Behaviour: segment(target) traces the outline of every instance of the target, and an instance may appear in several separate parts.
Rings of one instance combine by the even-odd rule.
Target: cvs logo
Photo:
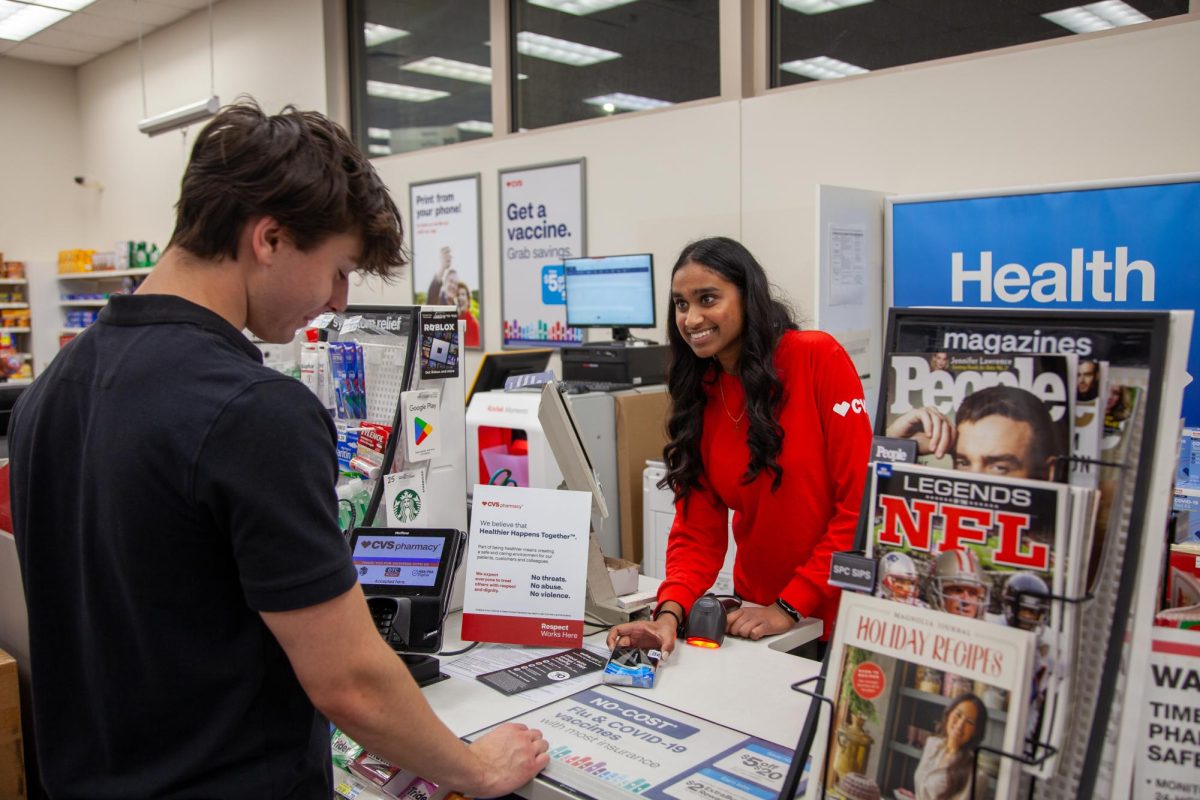
[[[851,411],[856,414],[861,414],[866,413],[864,401],[860,398],[856,398],[851,401],[843,401],[838,403],[833,406],[832,410],[840,416],[844,416]]]

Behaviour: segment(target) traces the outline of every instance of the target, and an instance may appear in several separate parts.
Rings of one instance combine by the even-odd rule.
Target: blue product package
[[[351,470],[350,462],[357,452],[359,434],[357,430],[350,431],[346,430],[338,430],[337,435],[336,452],[338,464],[341,471],[347,471]]]
[[[367,409],[365,379],[364,357],[361,345],[353,342],[352,346],[353,360],[352,358],[353,369],[352,377],[353,381],[356,417],[364,420],[367,416]]]
[[[602,673],[602,683],[640,688],[653,688],[655,680],[657,666],[661,658],[661,650],[630,647],[616,647],[613,651]]]

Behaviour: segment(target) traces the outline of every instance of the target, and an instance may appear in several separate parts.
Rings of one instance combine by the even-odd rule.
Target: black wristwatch
[[[792,619],[793,623],[797,623],[802,619],[802,615],[793,607],[781,598],[779,598],[775,601],[775,605]]]
[[[660,608],[656,608],[652,616],[653,621],[657,621],[662,614],[667,614],[675,618],[677,623],[676,628],[676,636],[680,638],[684,637],[684,623],[679,614],[669,609],[664,610]]]

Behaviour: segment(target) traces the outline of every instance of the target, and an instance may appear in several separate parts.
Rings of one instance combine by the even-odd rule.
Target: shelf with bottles
[[[60,347],[96,321],[100,311],[114,294],[131,294],[151,271],[159,256],[157,245],[142,242],[118,241],[112,251],[64,250],[58,253],[59,307],[61,311]]]

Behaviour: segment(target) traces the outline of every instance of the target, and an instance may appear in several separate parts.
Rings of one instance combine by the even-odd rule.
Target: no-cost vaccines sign
[[[550,762],[544,774],[555,781],[594,797],[622,795],[664,800],[776,800],[791,762],[792,750],[613,688],[599,685],[512,719],[541,730],[549,745]]]
[[[509,643],[545,647],[582,647],[589,537],[591,494],[582,492],[485,485],[474,486],[470,536],[468,544],[462,629],[463,640]]]

